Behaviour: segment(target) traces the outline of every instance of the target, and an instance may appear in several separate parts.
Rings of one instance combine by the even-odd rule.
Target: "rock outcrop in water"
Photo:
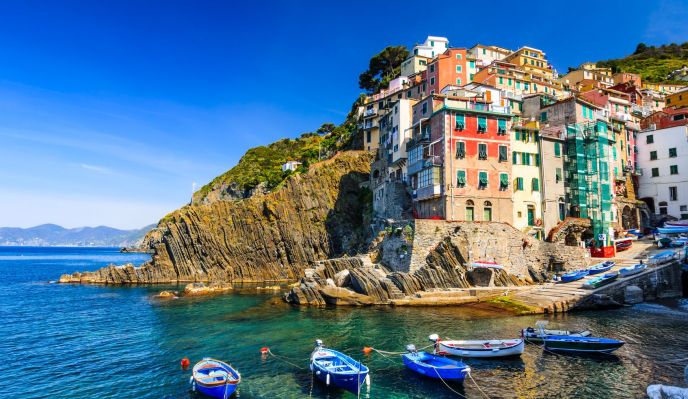
[[[267,194],[255,196],[241,201],[215,201],[208,204],[188,205],[166,216],[144,239],[144,246],[154,251],[152,261],[140,267],[130,265],[106,267],[97,271],[61,276],[60,282],[73,283],[136,284],[192,282],[246,282],[296,280],[307,267],[317,261],[358,251],[365,244],[364,211],[371,204],[358,184],[369,179],[371,153],[359,151],[348,151],[337,155],[331,159],[311,166],[307,173],[291,177],[279,188]]]
[[[308,269],[298,285],[285,295],[285,300],[290,303],[314,305],[335,304],[362,305],[375,304],[409,305],[436,304],[453,304],[468,300],[461,289],[477,287],[485,288],[514,287],[542,282],[554,271],[586,267],[585,251],[577,247],[568,247],[536,240],[521,233],[510,225],[499,223],[476,223],[416,220],[414,238],[408,244],[412,251],[412,259],[407,264],[407,270],[399,270],[400,263],[386,264],[382,255],[383,263],[373,264],[367,256],[341,258],[320,262],[314,269]],[[503,269],[491,269],[471,268],[470,263],[478,260],[491,260],[503,265]],[[379,243],[378,248],[390,248],[383,242]],[[391,233],[388,240],[398,240]]]

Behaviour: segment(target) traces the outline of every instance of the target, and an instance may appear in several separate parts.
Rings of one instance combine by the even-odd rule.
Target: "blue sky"
[[[513,2],[443,3],[348,1],[337,7],[323,2],[294,2],[174,1],[21,1],[3,2],[0,17],[0,226],[29,226],[50,222],[67,226],[104,225],[130,229],[151,223],[189,201],[194,181],[200,185],[233,166],[246,149],[316,129],[324,121],[340,122],[358,94],[357,77],[372,55],[388,45],[414,45],[429,34],[449,37],[452,46],[470,46],[478,42],[514,48],[524,45],[541,48],[560,71],[589,60],[619,57],[632,52],[639,41],[651,44],[688,41],[688,4],[684,1],[577,2],[560,9],[555,2],[530,2],[511,11]]]

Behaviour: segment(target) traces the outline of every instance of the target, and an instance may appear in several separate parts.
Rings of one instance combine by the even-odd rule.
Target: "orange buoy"
[[[263,347],[260,349],[260,353],[263,354],[267,354],[269,352],[269,348],[267,347]]]
[[[182,369],[186,370],[189,366],[190,364],[190,360],[186,357],[184,357],[180,362]]]
[[[372,352],[373,348],[371,347],[364,347],[363,349],[363,353],[366,354],[370,354]]]

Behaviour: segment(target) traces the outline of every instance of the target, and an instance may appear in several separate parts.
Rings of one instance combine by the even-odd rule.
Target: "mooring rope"
[[[394,355],[402,355],[409,352],[404,351],[402,352],[393,352],[380,350],[376,348],[372,347],[369,348],[381,354]],[[419,351],[424,350],[431,347],[435,345],[434,343],[418,349]]]
[[[288,358],[283,356],[279,356],[275,354],[269,349],[268,349],[267,353],[271,355],[279,360],[283,361],[295,367],[304,370],[302,369],[307,369],[305,368],[288,360]]]
[[[473,378],[471,372],[467,373],[470,379],[479,391],[486,399],[490,399],[490,398],[482,389]]]
[[[438,377],[446,387],[448,389],[452,392],[461,397],[461,398],[468,399],[466,396],[453,389],[441,376],[437,369],[435,368],[433,368],[433,369],[436,373]],[[470,373],[466,373],[469,374],[470,376]]]

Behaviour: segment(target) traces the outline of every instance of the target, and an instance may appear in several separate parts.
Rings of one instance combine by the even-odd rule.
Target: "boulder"
[[[176,299],[178,298],[176,294],[174,292],[170,291],[161,291],[158,295],[154,296],[158,299]]]
[[[633,304],[642,303],[644,300],[643,294],[643,290],[639,287],[634,285],[630,285],[625,288],[624,293],[624,302],[627,304]]]
[[[337,287],[346,287],[350,285],[351,283],[350,271],[347,269],[339,272],[335,274],[334,281]]]
[[[647,394],[650,399],[688,399],[688,388],[683,388],[671,386],[657,384],[648,386],[647,390]]]
[[[223,293],[233,289],[232,285],[218,283],[214,283],[209,285],[202,283],[190,283],[185,286],[184,293],[185,296],[199,296]]]
[[[329,286],[321,289],[320,293],[327,304],[335,305],[356,306],[367,306],[376,304],[376,301],[370,296],[357,293],[349,289],[338,287],[333,287]]]

